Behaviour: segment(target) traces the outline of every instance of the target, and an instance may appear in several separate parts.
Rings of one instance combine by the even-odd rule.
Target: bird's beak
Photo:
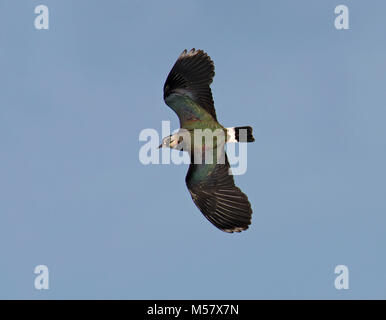
[[[158,149],[162,148],[162,144],[160,144],[157,149]]]

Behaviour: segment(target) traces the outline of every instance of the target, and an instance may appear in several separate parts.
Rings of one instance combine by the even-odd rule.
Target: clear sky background
[[[325,1],[149,1],[1,0],[0,49],[0,298],[45,298],[192,299],[329,298],[333,299],[386,298],[386,168],[386,42],[385,1]],[[172,130],[179,127],[178,117],[163,103],[162,88],[168,72],[183,49],[204,48],[216,63],[216,74],[212,88],[219,121],[225,126],[252,125],[256,143],[248,144],[248,169],[245,175],[236,177],[236,183],[249,196],[254,213],[251,229],[240,234],[226,234],[213,227],[195,207],[185,186],[186,165],[142,165],[138,159],[140,130],[147,128],[161,129],[161,120],[172,120]],[[47,265],[50,272],[50,290],[34,290],[34,267],[41,264]],[[50,8],[50,30],[34,29],[34,8],[41,3]],[[334,8],[340,4],[348,5],[350,12],[350,30],[336,30]],[[334,269],[339,263],[349,267],[349,290],[336,290]]]

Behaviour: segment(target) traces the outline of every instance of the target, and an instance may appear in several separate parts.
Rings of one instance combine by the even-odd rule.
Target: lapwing
[[[164,101],[178,115],[180,122],[180,128],[178,132],[162,139],[160,148],[167,147],[189,152],[191,161],[186,178],[186,184],[194,203],[207,219],[220,230],[230,233],[247,230],[251,222],[252,209],[247,197],[235,184],[224,147],[226,142],[253,142],[252,128],[248,126],[227,128],[218,123],[210,86],[215,75],[214,64],[210,57],[202,50],[191,49],[190,51],[184,50],[178,58],[170,72],[164,85]],[[221,141],[218,137],[210,144],[200,141],[194,141],[193,132],[198,130],[220,131],[224,133],[225,138]],[[212,161],[206,161],[208,152],[212,152]],[[201,160],[197,161],[197,151],[201,152]]]

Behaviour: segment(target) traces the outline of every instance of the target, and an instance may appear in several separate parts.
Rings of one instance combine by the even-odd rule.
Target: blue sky
[[[0,298],[43,299],[89,298],[126,299],[320,299],[386,298],[385,218],[386,156],[385,100],[386,64],[385,1],[245,1],[237,4],[233,1],[77,1],[71,0],[21,1],[1,0],[0,8],[3,13],[0,23],[0,189]],[[140,130],[147,128],[161,129],[161,120],[171,120],[172,130],[178,127],[178,117],[163,103],[162,90],[167,74],[181,51],[192,47],[205,49],[215,62],[216,74],[212,88],[219,121],[225,126],[252,125],[256,143],[248,144],[248,172],[236,178],[236,183],[248,196],[254,212],[251,229],[240,234],[226,234],[214,228],[195,207],[185,186],[186,165],[142,165],[138,159]],[[34,290],[34,267],[45,264],[50,270],[50,290]],[[349,7],[350,29],[337,31],[334,26],[334,7],[344,3]],[[50,11],[50,30],[36,30],[34,8],[40,4],[46,4]],[[334,268],[341,263],[349,268],[349,290],[336,290]]]

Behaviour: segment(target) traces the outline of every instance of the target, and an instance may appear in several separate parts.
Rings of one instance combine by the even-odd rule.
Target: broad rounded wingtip
[[[243,231],[247,231],[245,230],[249,229],[249,225],[241,227],[237,227],[230,229],[219,229],[227,233],[235,233],[235,232],[239,233]]]
[[[194,56],[199,55],[207,56],[209,58],[208,54],[203,50],[201,49],[197,49],[193,48],[189,50],[188,49],[184,49],[181,54],[180,57],[190,57]]]
[[[184,49],[182,53],[181,52],[181,56],[192,56],[196,54],[196,52],[197,52],[195,48],[193,48],[189,50],[188,49]]]

